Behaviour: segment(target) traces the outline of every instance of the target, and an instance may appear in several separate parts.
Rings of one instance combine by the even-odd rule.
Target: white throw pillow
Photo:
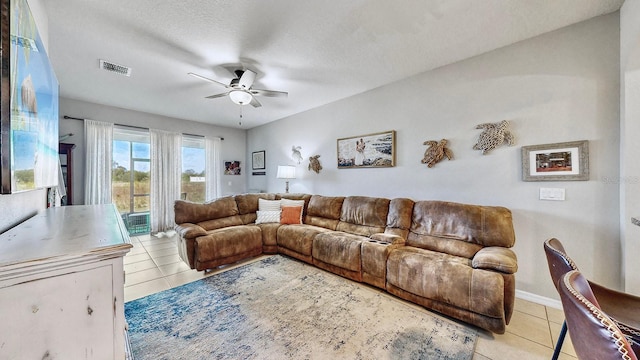
[[[282,207],[287,206],[302,206],[304,209],[304,200],[293,200],[284,198],[280,200],[281,204]]]
[[[260,211],[260,210],[256,212],[257,216],[257,218],[255,222],[256,224],[265,223],[279,223],[280,219],[281,211]]]
[[[267,200],[260,198],[259,199],[259,206],[258,210],[261,211],[280,211],[281,204],[280,200]]]

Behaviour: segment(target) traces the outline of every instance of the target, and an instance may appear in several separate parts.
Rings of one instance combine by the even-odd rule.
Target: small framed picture
[[[224,171],[224,175],[241,175],[241,170],[240,161],[225,161],[224,164],[225,168]]]
[[[522,173],[523,181],[582,181],[589,180],[589,165],[588,140],[527,146],[522,146]]]
[[[252,153],[252,169],[255,170],[261,170],[265,169],[265,151],[263,150],[261,151],[257,151]]]

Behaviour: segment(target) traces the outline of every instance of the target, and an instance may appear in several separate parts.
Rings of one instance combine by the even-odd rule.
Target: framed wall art
[[[252,169],[255,170],[264,170],[265,168],[265,152],[264,150],[262,151],[257,151],[252,153]]]
[[[589,180],[589,163],[588,140],[527,146],[522,146],[522,173],[523,181],[582,181]]]
[[[58,120],[59,116],[58,101],[58,83],[26,0],[0,0],[1,14],[0,24],[2,24],[0,38],[2,53],[1,61],[0,118],[0,172],[1,194],[7,194],[40,188],[52,187],[58,185]]]
[[[339,169],[354,168],[377,167],[391,167],[395,166],[396,151],[395,140],[395,130],[385,132],[342,138],[337,140],[337,160]]]
[[[224,161],[224,175],[241,175],[241,170],[240,161]]]

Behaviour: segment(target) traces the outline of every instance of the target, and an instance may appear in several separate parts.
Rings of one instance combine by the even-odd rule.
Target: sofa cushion
[[[387,283],[397,287],[415,295],[435,301],[448,304],[486,316],[498,318],[504,317],[504,282],[502,273],[472,268],[470,259],[450,255],[443,253],[405,246],[392,250],[389,256],[387,264]]]
[[[256,226],[239,225],[213,231],[207,235],[196,238],[196,258],[200,263],[205,263],[241,254],[262,252],[262,242],[261,229]]]
[[[419,201],[414,204],[410,232],[416,236],[409,235],[407,241],[408,245],[439,251],[447,252],[456,246],[444,241],[434,241],[435,239],[456,240],[461,244],[465,243],[477,245],[468,249],[464,249],[462,253],[467,254],[476,248],[475,252],[485,246],[495,246],[512,247],[515,241],[515,235],[510,211],[503,207],[481,206],[439,201]]]
[[[234,197],[238,207],[239,215],[241,219],[243,224],[250,224],[254,223],[257,217],[256,213],[258,209],[258,200],[261,199],[273,200],[275,196],[274,194],[264,193],[258,193],[256,194],[245,194],[237,195]]]
[[[411,225],[413,208],[415,202],[413,200],[406,198],[395,198],[390,201],[385,233],[400,236],[404,239],[407,239]]]
[[[263,250],[263,254],[274,254],[278,253],[277,244],[277,230],[282,225],[278,222],[279,223],[263,223],[255,225],[261,229]]]
[[[258,209],[258,204],[259,199],[274,200],[276,195],[269,193],[258,193],[256,194],[245,194],[235,195],[235,200],[237,204],[239,214],[242,215],[253,213],[254,215]],[[278,210],[277,208],[273,210]]]
[[[224,197],[213,201],[203,204],[180,200],[176,200],[174,204],[175,220],[176,224],[189,223],[199,223],[204,221],[238,215],[238,208],[233,197]]]
[[[502,247],[485,247],[476,253],[472,261],[472,265],[474,268],[481,269],[493,270],[508,274],[514,274],[517,270],[517,258],[515,253],[510,249]]]
[[[192,239],[202,235],[206,235],[207,232],[200,226],[195,224],[189,223],[183,223],[178,225],[173,228],[178,234],[182,238],[188,238]]]
[[[334,230],[335,230],[339,221],[341,213],[341,208],[345,197],[327,197],[319,195],[313,195],[310,200],[308,205],[306,223],[312,225]]]
[[[234,216],[204,221],[197,224],[207,231],[210,231],[220,229],[227,227],[233,226],[244,225],[240,215],[234,215]]]
[[[389,208],[389,199],[371,197],[357,196],[349,196],[344,199],[341,210],[340,221],[335,230],[365,236],[369,236],[372,234],[384,232],[387,221],[387,217]]]
[[[459,241],[448,238],[437,237],[437,236],[422,235],[410,232],[407,237],[406,245],[446,253],[452,255],[463,257],[469,259],[473,258],[478,251],[484,247],[478,244],[468,243],[463,241]]]
[[[345,269],[358,272],[361,271],[361,246],[362,242],[368,239],[362,236],[336,231],[322,233],[317,235],[313,242],[313,258],[332,265]]]
[[[311,257],[312,252],[312,244],[316,236],[320,233],[329,231],[331,231],[325,228],[308,225],[281,225],[277,231],[277,243],[279,248],[283,247],[296,253]]]

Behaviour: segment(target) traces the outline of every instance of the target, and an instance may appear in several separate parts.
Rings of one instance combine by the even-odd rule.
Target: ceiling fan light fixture
[[[252,96],[249,92],[242,90],[233,90],[229,92],[229,96],[231,100],[235,103],[239,105],[246,105],[250,103],[253,97]]]

